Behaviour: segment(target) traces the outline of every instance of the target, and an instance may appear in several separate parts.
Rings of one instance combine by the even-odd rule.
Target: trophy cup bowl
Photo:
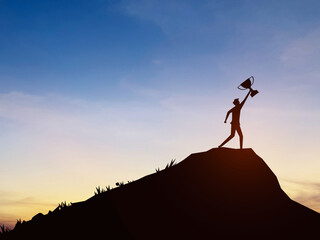
[[[242,83],[238,86],[238,89],[242,90],[249,89],[251,90],[250,96],[253,97],[260,92],[256,91],[258,90],[254,90],[250,87],[253,85],[254,81],[254,77],[252,75],[251,77],[247,79]],[[252,83],[251,81],[250,79],[252,79]],[[241,87],[243,88],[240,88]]]

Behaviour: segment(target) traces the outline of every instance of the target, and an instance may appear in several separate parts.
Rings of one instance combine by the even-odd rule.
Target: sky
[[[135,180],[163,168],[172,158],[179,162],[192,153],[205,151],[217,146],[230,134],[230,125],[223,123],[227,111],[233,107],[233,98],[244,98],[246,91],[238,90],[237,86],[250,76],[256,77],[252,88],[258,90],[259,94],[248,100],[242,112],[241,125],[244,136],[244,147],[253,149],[268,165],[277,176],[282,188],[292,199],[320,212],[320,136],[320,96],[318,92],[320,88],[320,2],[316,0],[279,0],[275,1],[231,0],[86,0],[50,1],[0,0],[0,129],[0,223],[13,227],[17,219],[28,220],[38,212],[47,213],[63,201],[74,202],[86,200],[93,195],[96,187],[115,186],[116,182]],[[226,147],[239,148],[237,135]]]

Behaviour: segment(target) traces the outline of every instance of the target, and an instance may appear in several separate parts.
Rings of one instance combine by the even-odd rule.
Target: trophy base
[[[260,93],[256,90],[252,90],[250,94],[251,97],[253,97],[257,94]]]

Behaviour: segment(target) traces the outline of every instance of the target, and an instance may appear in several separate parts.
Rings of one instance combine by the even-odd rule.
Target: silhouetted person
[[[240,103],[238,98],[233,101],[234,107],[228,111],[225,119],[224,123],[226,123],[229,115],[232,113],[231,129],[231,133],[230,136],[218,147],[220,148],[233,138],[235,135],[236,130],[238,134],[240,139],[240,149],[242,149],[243,145],[243,135],[240,126],[240,112],[249,95],[251,91],[250,89],[248,93],[242,102]]]

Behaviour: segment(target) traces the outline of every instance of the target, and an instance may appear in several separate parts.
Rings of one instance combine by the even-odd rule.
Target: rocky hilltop
[[[215,148],[205,152],[192,154],[184,160],[173,166],[111,190],[99,194],[85,201],[51,212],[46,215],[37,215],[32,220],[19,225],[12,231],[5,235],[6,239],[47,239],[51,237],[58,239],[203,239],[306,239],[317,236],[320,223],[320,214],[290,199],[281,188],[275,175],[261,158],[251,149],[241,149]]]

